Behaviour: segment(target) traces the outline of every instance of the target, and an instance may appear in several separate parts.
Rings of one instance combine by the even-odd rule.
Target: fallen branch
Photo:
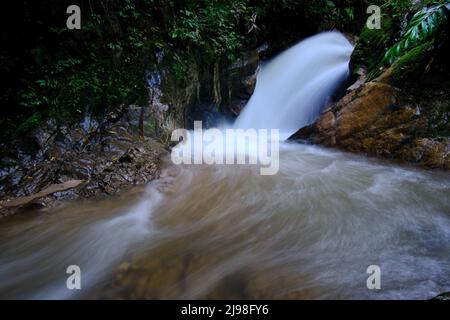
[[[2,206],[6,208],[12,208],[21,206],[26,205],[37,199],[53,194],[53,193],[65,191],[74,188],[78,186],[85,181],[82,180],[72,180],[59,184],[53,184],[37,193],[28,196],[20,197],[14,199],[10,201],[2,203]]]

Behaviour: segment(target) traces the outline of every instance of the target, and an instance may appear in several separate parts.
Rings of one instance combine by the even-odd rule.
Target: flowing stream
[[[0,298],[62,299],[93,298],[158,298],[193,299],[197,298],[278,299],[385,299],[427,299],[450,289],[450,175],[444,172],[423,170],[318,147],[285,141],[280,143],[280,168],[276,175],[262,176],[257,165],[172,165],[169,156],[165,159],[161,178],[144,187],[138,187],[114,197],[102,200],[87,200],[64,203],[44,212],[30,212],[0,221]],[[351,46],[339,33],[325,33],[300,43],[262,67],[255,94],[234,126],[241,128],[281,128],[283,139],[314,119],[346,76]],[[78,265],[81,270],[81,290],[68,290],[66,285],[68,265]],[[381,290],[369,290],[366,285],[367,267],[378,265],[381,271]]]

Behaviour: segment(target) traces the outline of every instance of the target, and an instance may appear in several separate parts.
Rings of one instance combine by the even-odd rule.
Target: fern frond
[[[383,59],[383,63],[390,64],[400,57],[404,52],[425,42],[435,39],[440,28],[447,23],[449,12],[450,14],[450,0],[447,0],[443,2],[438,2],[429,7],[425,7],[416,13],[414,15],[403,33],[399,42],[387,50]]]

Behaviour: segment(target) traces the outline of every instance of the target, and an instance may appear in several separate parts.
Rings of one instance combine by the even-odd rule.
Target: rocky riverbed
[[[19,212],[31,208],[35,209],[52,206],[57,200],[67,200],[91,197],[102,197],[116,193],[135,185],[144,184],[158,177],[160,156],[167,151],[162,144],[151,138],[144,137],[139,130],[139,120],[140,107],[129,106],[117,113],[110,113],[101,124],[87,114],[82,123],[69,126],[57,126],[51,120],[34,132],[29,142],[29,149],[25,152],[22,145],[15,150],[11,150],[11,154],[19,154],[17,158],[4,158],[2,162],[8,164],[1,172],[0,193],[3,216]]]

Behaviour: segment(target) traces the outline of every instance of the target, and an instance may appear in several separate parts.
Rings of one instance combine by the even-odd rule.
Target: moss
[[[404,54],[401,58],[392,65],[392,72],[390,80],[392,84],[399,86],[405,86],[411,78],[416,82],[420,78],[429,62],[430,61],[431,51],[433,47],[432,43],[429,42],[422,44]]]
[[[401,33],[402,25],[406,16],[415,12],[424,6],[427,1],[421,1],[413,3],[409,0],[388,0],[378,4],[381,8],[381,29],[370,29],[365,26],[362,30],[358,41],[353,52],[350,65],[352,71],[352,75],[356,80],[358,70],[364,66],[367,68],[367,78],[371,80],[379,76],[381,73],[383,65],[382,61],[384,57],[386,50],[396,42]]]
[[[363,66],[367,67],[368,73],[372,73],[378,69],[385,52],[385,48],[387,48],[392,41],[392,35],[399,31],[400,27],[388,14],[384,14],[381,19],[381,29],[370,29],[365,26],[362,31],[359,39],[352,54],[351,61],[352,59],[352,71],[354,76],[358,69]]]
[[[17,135],[21,135],[29,132],[40,124],[42,120],[42,116],[41,113],[37,112],[32,115],[22,122],[18,127],[15,133]]]

